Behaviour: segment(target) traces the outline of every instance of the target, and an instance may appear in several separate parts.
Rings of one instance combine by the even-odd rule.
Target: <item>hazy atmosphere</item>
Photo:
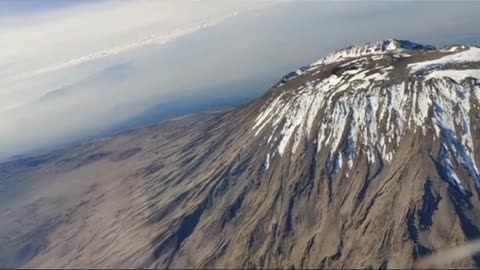
[[[254,1],[185,1],[51,1],[7,1],[0,1],[0,58],[0,159],[83,140],[107,135],[112,132],[153,123],[166,118],[195,112],[241,105],[261,95],[284,74],[315,61],[335,49],[359,43],[390,38],[407,39],[438,46],[456,43],[478,44],[480,40],[478,33],[480,1],[454,1],[448,2],[388,1]]]
[[[480,70],[480,1],[382,0],[375,1],[271,0],[0,0],[0,269],[448,269],[480,269]]]

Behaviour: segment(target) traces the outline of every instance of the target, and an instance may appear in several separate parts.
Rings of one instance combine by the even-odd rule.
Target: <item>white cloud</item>
[[[239,12],[233,12],[229,14],[200,22],[196,24],[182,28],[174,29],[165,33],[159,34],[150,34],[139,40],[134,40],[128,43],[78,57],[68,60],[64,62],[49,66],[30,72],[19,74],[13,77],[14,80],[27,79],[30,77],[71,67],[102,58],[116,55],[126,51],[140,48],[151,45],[162,45],[181,37],[217,24],[224,20],[237,15]]]
[[[120,53],[125,50],[137,48],[154,43],[161,44],[192,32],[215,24],[239,11],[251,8],[252,4],[259,5],[254,0],[197,2],[173,0],[154,1],[140,0],[138,1],[110,1],[41,14],[33,17],[11,17],[0,19],[0,49],[3,63],[9,63],[0,74],[4,78],[8,74],[10,78],[21,78],[52,71],[78,64],[98,58]]]
[[[153,90],[156,86],[140,75],[124,74],[124,77],[133,77],[131,81],[111,80],[94,76],[110,76],[102,73],[104,69],[130,59],[134,59],[130,66],[138,66],[137,55],[145,48],[156,48],[169,43],[177,39],[214,26],[241,13],[269,5],[272,1],[262,0],[238,0],[234,1],[214,0],[201,1],[181,0],[138,0],[134,1],[111,0],[57,9],[53,9],[34,14],[25,14],[0,17],[0,127],[0,158],[11,153],[12,149],[22,151],[33,147],[59,142],[67,137],[92,132],[113,123],[127,119],[142,111],[153,95],[163,100],[172,94],[167,89],[163,91]],[[49,93],[61,93],[64,88],[70,89],[59,98],[46,102],[44,97],[49,97]],[[155,72],[142,68],[142,73],[155,77]],[[128,110],[113,113],[117,107],[128,106]],[[142,65],[149,65],[144,56]]]

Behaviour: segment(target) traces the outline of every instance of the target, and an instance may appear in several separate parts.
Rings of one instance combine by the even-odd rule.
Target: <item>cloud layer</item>
[[[240,103],[261,95],[284,74],[302,65],[309,64],[335,49],[357,43],[394,37],[439,45],[451,43],[475,42],[480,40],[478,31],[480,3],[475,1],[456,2],[404,1],[309,1],[211,0],[193,1],[188,0],[90,1],[65,6],[65,1],[46,0],[53,5],[34,12],[0,12],[0,113],[0,158],[35,150],[43,150],[66,143],[108,133],[119,126],[129,127],[155,120],[158,115],[182,106],[194,110],[210,106]],[[55,1],[63,4],[56,8]]]
[[[237,1],[203,1],[175,0],[153,1],[144,0],[134,1],[118,1],[90,2],[69,7],[55,8],[32,13],[0,14],[0,52],[2,60],[0,67],[0,137],[0,158],[30,150],[58,144],[66,140],[100,132],[119,122],[134,116],[149,106],[149,97],[167,98],[169,90],[158,90],[153,82],[143,83],[149,78],[140,74],[156,77],[155,73],[143,67],[139,69],[138,59],[142,58],[141,67],[149,63],[143,50],[156,50],[178,39],[214,26],[241,13],[264,7],[270,3],[266,1],[243,0]],[[119,66],[123,66],[123,75],[112,71]],[[130,74],[129,69],[136,69],[136,74]]]

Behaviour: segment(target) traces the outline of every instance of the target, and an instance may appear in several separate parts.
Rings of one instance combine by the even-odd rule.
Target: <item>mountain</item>
[[[0,165],[0,267],[59,267],[242,268],[364,268],[411,267],[418,257],[480,237],[480,173],[478,169],[480,140],[480,47],[462,45],[437,48],[408,41],[391,39],[383,41],[352,46],[335,52],[286,76],[260,99],[239,109],[188,117],[121,134],[117,136],[40,156],[11,161]],[[449,266],[480,267],[480,256],[474,256]]]

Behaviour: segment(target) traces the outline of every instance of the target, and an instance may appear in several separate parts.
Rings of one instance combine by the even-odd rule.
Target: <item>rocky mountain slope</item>
[[[460,45],[441,48],[393,39],[348,47],[287,75],[261,99],[240,109],[173,121],[42,156],[0,164],[0,266],[49,267],[251,268],[362,268],[411,267],[417,257],[480,237],[480,173],[478,169],[480,140],[480,47]],[[473,257],[453,265],[459,267],[480,266],[480,257]]]

